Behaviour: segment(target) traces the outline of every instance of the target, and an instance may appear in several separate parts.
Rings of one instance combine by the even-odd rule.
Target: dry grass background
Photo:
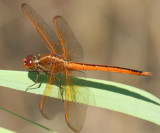
[[[153,77],[142,77],[106,72],[86,72],[88,77],[113,81],[131,85],[145,90],[160,98],[160,86],[159,88],[160,73],[159,69],[160,65],[160,51],[159,53],[160,45],[160,1],[140,0],[98,0],[60,0],[31,0],[0,0],[0,69],[11,70],[25,70],[22,65],[22,59],[29,54],[48,53],[48,51],[39,35],[30,22],[22,12],[21,8],[21,4],[25,2],[31,5],[46,21],[49,25],[53,27],[53,23],[52,20],[54,15],[62,15],[68,22],[72,28],[77,38],[83,47],[85,55],[85,62],[92,63],[114,65],[153,72]],[[139,119],[120,113],[104,109],[89,107],[85,123],[81,132],[84,133],[136,133],[160,133],[160,127],[152,123]],[[11,90],[7,88],[0,87],[0,106],[8,109],[30,119],[56,130],[60,133],[70,133],[72,132],[65,123],[64,112],[60,112],[54,120],[50,121],[44,119],[41,115],[39,109],[39,97],[37,96],[22,92]],[[0,126],[22,133],[34,132],[43,133],[47,131],[6,113],[7,112],[0,111]]]

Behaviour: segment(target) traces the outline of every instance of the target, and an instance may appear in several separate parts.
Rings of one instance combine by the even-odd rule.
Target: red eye
[[[32,61],[36,58],[32,55],[30,55],[26,58],[24,58],[23,62],[23,66],[28,70],[34,70],[34,62]]]
[[[32,59],[28,59],[25,64],[26,64],[28,67],[32,65],[33,61]]]
[[[30,55],[28,56],[26,57],[28,58],[24,58],[23,63],[24,66],[28,66],[28,67],[32,65],[33,61],[32,57],[34,56]]]

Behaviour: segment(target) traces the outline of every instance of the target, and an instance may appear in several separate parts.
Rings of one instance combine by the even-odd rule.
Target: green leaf
[[[29,122],[42,128],[47,130],[51,133],[56,133],[56,132],[42,125],[28,119],[24,117],[10,111],[1,107],[0,106],[0,110],[2,110],[9,113],[10,114],[11,114],[24,120]],[[1,133],[2,130],[2,133],[3,133],[7,132],[5,133],[16,133],[14,132],[10,132],[12,131],[8,132],[10,131],[6,129],[0,127],[0,133]],[[4,131],[5,131],[5,132],[4,132]]]
[[[17,133],[15,132],[10,130],[0,127],[0,133]]]
[[[160,100],[156,97],[149,93],[137,88],[130,86],[118,83],[108,81],[93,79],[88,79],[78,78],[81,87],[80,92],[81,90],[84,94],[87,88],[88,89],[93,93],[90,95],[90,99],[88,104],[94,106],[108,109],[120,112],[136,117],[152,122],[156,124],[160,125]],[[2,86],[18,90],[25,91],[28,86],[34,84],[34,82],[36,78],[36,73],[31,73],[20,71],[5,71],[1,70],[0,73],[0,86]],[[33,87],[36,89],[30,89],[28,92],[36,94],[42,95],[45,88],[47,76],[45,74],[41,74],[39,78],[39,82],[41,82],[37,85]],[[58,90],[58,85],[54,85],[54,88]],[[79,102],[84,103],[83,99],[79,99]],[[54,97],[58,98],[60,96],[56,95]],[[38,88],[35,87],[40,87]]]

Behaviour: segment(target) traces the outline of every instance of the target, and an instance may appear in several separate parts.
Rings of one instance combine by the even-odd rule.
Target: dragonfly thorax
[[[50,54],[46,54],[42,55],[39,54],[38,56],[32,55],[30,55],[25,58],[24,58],[23,62],[23,66],[29,71],[33,71],[42,72],[48,73],[52,67],[53,65],[54,72],[61,72],[63,69],[64,71],[65,63],[66,62],[62,57]]]

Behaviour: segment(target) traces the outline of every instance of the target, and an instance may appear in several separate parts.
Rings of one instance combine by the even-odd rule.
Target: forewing
[[[76,38],[72,30],[64,18],[60,16],[56,16],[55,18],[54,16],[54,24],[56,31],[57,34],[60,41],[62,52],[62,56],[66,58],[64,59],[75,61],[82,61],[84,57],[83,49],[82,48],[80,44]]]
[[[55,116],[60,110],[63,105],[63,102],[60,91],[59,92],[59,88],[57,92],[53,87],[52,89],[52,84],[57,82],[57,80],[55,79],[53,71],[54,65],[53,66],[49,74],[48,81],[43,95],[41,101],[40,106],[40,110],[43,116],[47,119],[53,119]],[[54,94],[56,97],[58,94],[59,98],[60,99],[54,98],[53,98]],[[59,85],[59,82],[58,83]]]
[[[65,113],[66,121],[69,127],[76,132],[79,132],[81,130],[85,120],[86,114],[87,109],[89,100],[90,93],[88,89],[83,86],[84,87],[80,87],[79,80],[74,77],[68,77],[68,71],[65,71]],[[85,104],[80,103],[80,101],[83,101]],[[71,101],[75,101],[76,102],[71,102]]]
[[[25,14],[29,19],[35,27],[43,39],[49,50],[51,54],[61,54],[61,48],[58,37],[57,36],[54,30],[47,25],[47,23],[42,19],[38,13],[35,12],[33,8],[26,4],[22,4],[22,10],[23,10]]]

